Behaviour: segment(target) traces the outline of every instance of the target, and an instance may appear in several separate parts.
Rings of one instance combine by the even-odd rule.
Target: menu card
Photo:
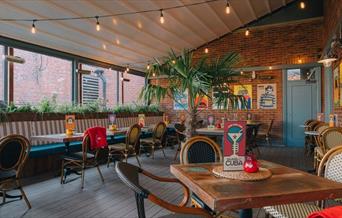
[[[225,171],[234,171],[243,170],[243,166],[245,159],[246,134],[246,121],[227,121],[224,125],[224,163],[223,161]]]
[[[74,130],[76,125],[75,120],[75,115],[65,115],[65,123],[66,121],[65,126],[65,128],[68,130]]]

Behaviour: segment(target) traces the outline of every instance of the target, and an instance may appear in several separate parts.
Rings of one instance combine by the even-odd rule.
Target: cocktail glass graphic
[[[239,151],[239,142],[240,142],[242,138],[243,132],[242,128],[238,126],[234,126],[230,127],[227,134],[227,138],[230,143],[232,143],[232,145],[233,155],[237,155]]]

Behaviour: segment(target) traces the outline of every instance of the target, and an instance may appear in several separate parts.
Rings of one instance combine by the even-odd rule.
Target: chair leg
[[[96,165],[97,170],[100,176],[103,183],[104,183],[104,179],[101,171],[99,167],[99,165]]]
[[[152,154],[152,159],[154,159],[154,146],[152,144],[151,149],[151,154],[152,152],[151,156]]]
[[[161,149],[165,159],[167,159],[165,152],[163,147],[161,145]]]
[[[84,187],[84,181],[85,171],[85,167],[83,164],[81,172],[81,189],[85,188]]]
[[[4,190],[2,190],[3,198],[3,203],[7,202],[6,201],[6,191]]]
[[[108,154],[107,163],[107,169],[109,166],[110,162],[112,158],[111,153],[110,155],[110,151]]]
[[[64,174],[64,158],[62,161],[61,172],[61,176],[60,183],[63,184],[64,182],[64,178],[63,180]]]
[[[139,167],[141,167],[141,166],[138,156],[135,154],[136,159],[138,163]]]
[[[29,209],[31,209],[31,205],[22,187],[20,181],[16,180],[18,181],[16,182],[19,189],[21,193],[21,194],[23,197]]]

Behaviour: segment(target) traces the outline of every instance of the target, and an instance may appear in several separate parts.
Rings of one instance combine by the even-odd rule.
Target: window
[[[124,104],[140,103],[139,96],[141,91],[145,85],[145,78],[141,76],[139,76],[132,74],[126,73],[124,77],[125,79],[129,79],[129,81],[124,81]]]
[[[0,102],[3,101],[4,101],[5,82],[4,81],[4,62],[5,58],[4,53],[4,46],[1,46],[0,44]]]
[[[45,98],[50,99],[54,98],[58,104],[68,103],[72,103],[72,63],[71,61],[36,53],[14,48],[14,56],[18,56],[26,60],[24,64],[14,63],[14,69],[13,76],[14,83],[13,98],[13,102],[18,105],[28,103],[35,105]]]
[[[307,80],[314,80],[315,78],[315,69],[313,68],[302,68],[300,69],[291,69],[287,70],[287,77],[288,81],[292,81]]]
[[[82,64],[82,69],[91,71],[91,75],[82,75],[82,103],[87,104],[97,100],[102,101],[100,102],[105,102],[106,106],[110,108],[115,106],[117,103],[117,72],[112,70],[100,67],[90,65]]]

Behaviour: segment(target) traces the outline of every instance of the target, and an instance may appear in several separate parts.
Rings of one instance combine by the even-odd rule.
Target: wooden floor
[[[60,217],[121,217],[125,217],[130,218],[137,217],[136,207],[133,192],[126,187],[118,178],[113,169],[113,164],[108,168],[105,166],[100,166],[105,179],[105,184],[101,182],[96,170],[92,169],[87,170],[85,176],[85,186],[84,190],[80,190],[80,179],[71,182],[63,185],[59,184],[59,178],[53,178],[23,187],[32,205],[32,209],[28,211],[24,200],[19,200],[0,206],[0,218],[21,217],[43,218]],[[301,148],[263,147],[261,150],[261,158],[303,170],[308,170],[312,168],[312,160],[304,155]],[[159,183],[144,177],[141,180],[144,187],[166,200],[175,203],[179,202],[182,197],[182,192],[181,187],[177,184]],[[159,176],[172,176],[169,171],[169,166],[172,162],[175,150],[167,149],[166,151],[168,159],[164,159],[161,152],[157,151],[154,160],[148,157],[142,156],[141,161],[143,168]],[[147,217],[157,217],[169,213],[169,212],[153,204],[146,200],[145,205]],[[129,162],[136,164],[135,158],[130,158]],[[264,217],[263,212],[261,211],[258,217]],[[255,218],[258,210],[255,210]]]

